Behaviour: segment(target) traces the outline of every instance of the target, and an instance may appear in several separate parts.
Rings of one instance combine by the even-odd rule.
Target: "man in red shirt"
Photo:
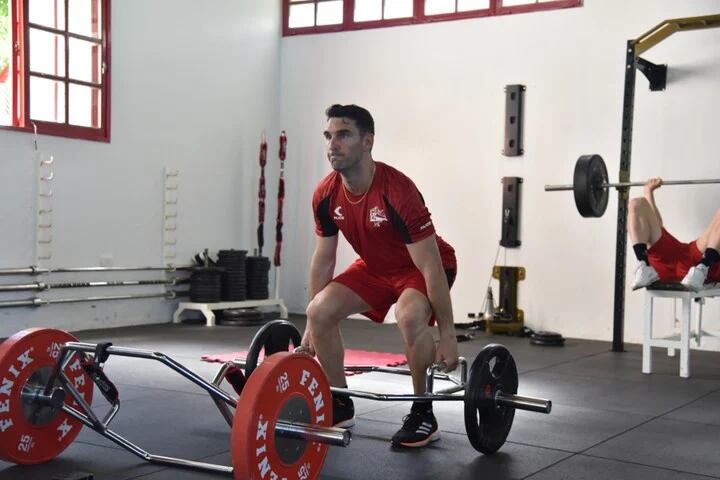
[[[661,178],[654,178],[647,181],[644,187],[644,196],[630,199],[628,211],[628,230],[638,262],[631,285],[633,289],[645,287],[659,280],[667,282],[679,282],[689,289],[695,291],[702,289],[705,283],[720,281],[720,253],[720,210],[716,213],[709,226],[698,239],[689,243],[680,242],[664,228],[661,215],[655,203],[654,191],[662,185]]]
[[[339,328],[340,321],[351,315],[360,313],[377,322],[382,322],[392,304],[396,304],[395,317],[403,338],[415,394],[425,394],[426,369],[435,362],[445,362],[447,371],[455,369],[458,362],[458,350],[449,289],[456,275],[456,262],[453,248],[437,235],[422,196],[412,181],[393,167],[373,160],[374,121],[367,109],[354,105],[333,105],[327,109],[326,154],[333,171],[318,184],[313,196],[317,241],[310,267],[307,324],[301,348],[318,357],[333,387],[347,387],[343,364],[344,348]],[[409,415],[405,416],[403,426],[391,439],[395,447],[422,447],[440,438],[431,402],[414,402]],[[338,232],[342,233],[360,257],[342,273],[334,278]],[[349,396],[333,395],[334,425],[342,427],[354,426],[354,406]],[[431,327],[438,324],[439,342],[436,346]]]

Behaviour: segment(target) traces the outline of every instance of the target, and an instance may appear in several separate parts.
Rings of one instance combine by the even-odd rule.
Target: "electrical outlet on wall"
[[[101,255],[100,260],[100,266],[103,267],[112,267],[113,265],[113,259],[112,255],[106,254],[105,255]]]

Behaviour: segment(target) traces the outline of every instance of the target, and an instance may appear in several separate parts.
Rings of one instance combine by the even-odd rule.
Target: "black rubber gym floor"
[[[691,352],[691,379],[678,377],[678,360],[658,351],[654,357],[654,374],[642,375],[640,345],[627,345],[624,353],[610,352],[610,343],[568,339],[563,347],[532,346],[528,339],[477,333],[473,340],[459,344],[461,353],[470,362],[486,343],[504,343],[513,354],[520,374],[519,394],[551,399],[554,407],[550,415],[518,411],[508,440],[496,455],[484,456],[473,449],[466,436],[461,402],[436,402],[435,409],[443,439],[422,450],[392,451],[389,441],[410,405],[355,399],[358,419],[349,448],[331,447],[320,479],[535,479],[625,479],[680,480],[720,478],[720,352]],[[111,356],[104,370],[119,389],[122,406],[110,428],[151,453],[229,465],[229,428],[207,393],[158,362]],[[47,480],[88,471],[100,480],[219,479],[231,476],[148,464],[86,427],[74,443],[56,459],[43,465],[27,467],[0,462],[1,480]],[[246,349],[258,327],[214,327],[164,324],[75,333],[81,340],[91,342],[112,341],[115,345],[164,352],[210,382],[220,366],[199,360],[202,354],[225,353]],[[349,320],[342,326],[347,348],[401,353],[402,349],[399,333],[394,325],[377,325],[367,321]],[[387,393],[410,393],[409,377],[371,373],[349,377],[350,388]],[[305,319],[295,316],[291,319],[302,332]]]

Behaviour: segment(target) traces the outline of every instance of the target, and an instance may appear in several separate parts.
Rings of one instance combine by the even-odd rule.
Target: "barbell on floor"
[[[580,156],[575,165],[572,185],[545,185],[544,191],[573,191],[577,209],[583,217],[600,217],[606,212],[609,196],[608,188],[615,188],[619,189],[639,186],[643,186],[646,182],[619,182],[609,183],[607,168],[601,156],[596,154]],[[662,185],[691,185],[720,183],[720,179],[697,179],[693,180],[663,180]]]
[[[468,376],[466,359],[460,358],[460,378],[436,371],[436,366],[429,368],[426,380],[426,393],[421,395],[409,394],[382,394],[331,387],[331,391],[348,396],[383,401],[462,401],[464,405],[464,416],[466,431],[470,442],[477,451],[491,455],[503,445],[509,433],[516,409],[550,414],[553,402],[544,399],[517,395],[518,383],[517,368],[513,357],[507,348],[498,344],[490,344],[481,349],[473,362]],[[259,380],[254,372],[261,356],[267,357],[300,345],[301,337],[295,326],[286,321],[278,320],[267,324],[258,331],[252,341],[245,361],[237,364],[245,367],[245,376]],[[344,368],[350,372],[374,372],[410,375],[410,371],[404,368],[377,366],[353,366]],[[438,391],[434,390],[434,379],[451,382],[453,386]],[[267,379],[268,384],[273,384],[273,379]],[[462,395],[454,394],[464,390]]]

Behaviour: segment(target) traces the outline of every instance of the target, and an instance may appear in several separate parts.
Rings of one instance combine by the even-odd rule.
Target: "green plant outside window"
[[[9,15],[9,0],[0,0],[0,71],[2,71],[5,67],[9,65],[11,52],[11,37]]]

